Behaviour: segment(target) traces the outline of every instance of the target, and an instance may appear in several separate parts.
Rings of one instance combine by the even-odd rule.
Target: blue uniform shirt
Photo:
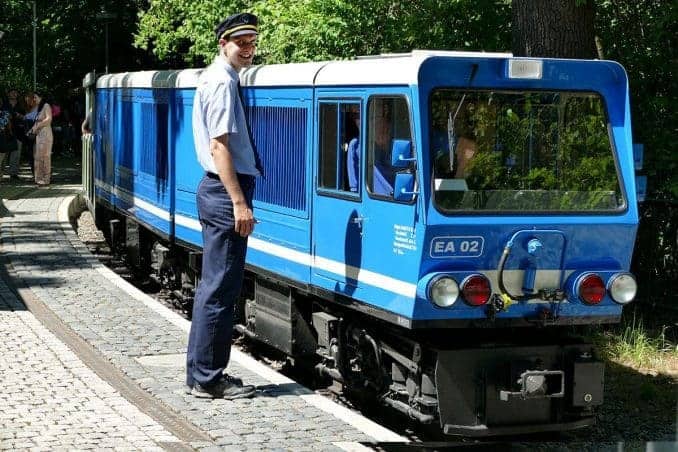
[[[218,173],[210,152],[210,140],[225,134],[229,134],[228,140],[229,148],[236,173],[256,176],[260,175],[256,167],[255,158],[247,127],[246,119],[238,90],[239,75],[231,65],[220,54],[209,67],[201,74],[196,89],[192,114],[194,143],[198,161],[206,172]]]

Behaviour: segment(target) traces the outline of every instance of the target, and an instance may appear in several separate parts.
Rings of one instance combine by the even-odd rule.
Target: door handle
[[[367,217],[357,216],[350,221],[358,227],[360,236],[362,237],[364,232],[363,227],[364,222],[367,220]]]

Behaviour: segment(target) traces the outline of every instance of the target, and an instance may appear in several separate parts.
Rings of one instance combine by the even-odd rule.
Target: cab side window
[[[412,137],[408,105],[404,97],[388,96],[372,96],[368,102],[367,151],[367,184],[369,192],[374,196],[392,199],[395,179],[396,174],[401,171],[412,171],[412,166],[395,168],[392,164],[392,151],[394,140],[404,140],[412,142]]]
[[[360,161],[361,147],[360,132],[360,102],[322,102],[319,107],[319,137],[320,153],[318,173],[318,187],[325,190],[338,192],[339,195],[358,196],[361,186]]]

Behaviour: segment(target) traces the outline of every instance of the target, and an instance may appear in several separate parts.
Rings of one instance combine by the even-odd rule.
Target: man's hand
[[[235,231],[243,237],[249,236],[253,231],[255,222],[252,210],[246,203],[233,203],[235,225],[234,226]]]

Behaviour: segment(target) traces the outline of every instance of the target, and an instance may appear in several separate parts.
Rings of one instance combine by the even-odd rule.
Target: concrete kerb
[[[134,299],[140,302],[186,333],[190,331],[190,322],[161,304],[126,281],[98,261],[80,241],[70,220],[74,219],[85,209],[85,205],[80,195],[73,195],[65,198],[59,207],[57,219],[64,233],[79,254],[84,255],[93,268],[113,284]],[[327,413],[343,421],[372,438],[378,443],[408,443],[408,439],[391,431],[372,421],[318,394],[299,395],[306,403]],[[231,359],[275,385],[293,384],[297,383],[234,348],[231,351]],[[371,450],[357,443],[334,443],[334,445],[344,450],[356,451],[361,450]]]

